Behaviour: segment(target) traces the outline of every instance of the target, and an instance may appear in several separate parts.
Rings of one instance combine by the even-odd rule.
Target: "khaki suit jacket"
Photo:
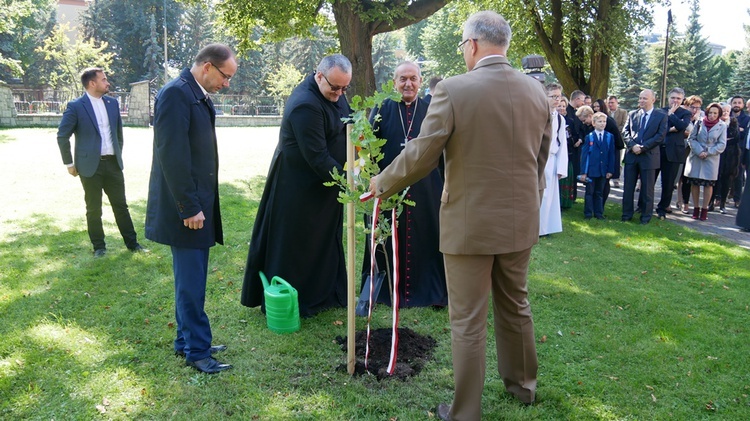
[[[540,198],[545,185],[544,171],[549,152],[551,128],[549,107],[543,87],[538,81],[513,69],[505,57],[496,56],[483,59],[468,73],[443,80],[437,85],[418,138],[410,141],[400,155],[375,179],[377,195],[387,197],[418,181],[436,167],[445,149],[446,178],[441,200],[440,221],[440,249],[443,253],[461,255],[493,255],[526,250],[538,242]]]

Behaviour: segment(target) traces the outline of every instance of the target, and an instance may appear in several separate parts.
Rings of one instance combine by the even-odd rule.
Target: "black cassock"
[[[399,290],[399,307],[446,306],[448,302],[443,257],[439,250],[439,211],[443,182],[440,172],[437,168],[409,188],[406,198],[415,202],[415,206],[405,206],[398,223],[400,273]],[[404,147],[406,141],[418,137],[429,104],[423,100],[418,99],[407,107],[404,102],[385,100],[380,110],[381,122],[374,122],[375,109],[371,115],[371,120],[376,136],[388,140],[383,147],[384,158],[379,163],[381,170],[393,161]],[[391,305],[391,301],[387,277],[377,298],[377,302]],[[366,243],[362,273],[363,284],[370,272],[370,246]],[[377,264],[380,271],[386,270],[385,256],[381,246],[376,247]],[[392,242],[390,237],[386,244],[389,268],[393,271]]]
[[[243,305],[253,307],[263,304],[263,287],[257,271],[262,270],[270,281],[273,276],[280,276],[297,289],[301,316],[306,317],[328,308],[345,306],[347,288],[345,262],[342,242],[343,220],[343,207],[337,200],[339,188],[323,186],[323,182],[332,180],[330,173],[335,166],[341,174],[346,157],[346,130],[341,118],[350,115],[350,109],[343,95],[337,103],[329,102],[320,92],[313,75],[309,75],[293,92],[286,103],[278,143],[269,171],[253,229],[246,267],[241,299]]]

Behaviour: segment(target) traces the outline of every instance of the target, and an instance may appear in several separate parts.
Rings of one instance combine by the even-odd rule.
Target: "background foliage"
[[[198,47],[209,42],[225,42],[241,52],[238,72],[226,94],[271,95],[269,80],[282,65],[288,64],[304,75],[312,71],[323,56],[341,51],[340,36],[330,2],[253,2],[251,9],[233,9],[238,26],[250,12],[266,16],[265,20],[254,20],[240,32],[229,22],[232,15],[225,9],[236,2],[214,2],[206,0],[146,0],[138,2],[99,0],[91,3],[79,26],[82,39],[71,41],[61,35],[57,22],[54,0],[2,0],[0,10],[0,80],[19,78],[27,86],[48,85],[54,87],[76,85],[74,75],[87,65],[98,64],[106,66],[114,90],[128,90],[130,83],[148,79],[163,80],[165,17],[167,30],[167,50],[170,78],[190,65]],[[415,59],[421,64],[425,81],[434,76],[451,76],[465,71],[463,60],[455,47],[461,39],[461,25],[470,13],[487,8],[500,11],[509,19],[514,33],[508,57],[516,67],[521,68],[521,58],[529,54],[544,54],[550,66],[546,68],[548,81],[561,80],[567,92],[580,88],[595,96],[616,94],[625,108],[635,108],[639,91],[648,87],[660,93],[664,42],[659,36],[647,35],[651,21],[650,6],[667,0],[614,1],[605,17],[605,2],[594,0],[528,2],[519,0],[453,0],[432,15],[400,30],[386,31],[372,38],[372,75],[376,88],[391,78],[393,67],[402,59]],[[689,95],[698,94],[708,100],[724,100],[735,94],[750,97],[750,50],[732,51],[720,56],[712,56],[698,19],[700,14],[698,1],[693,0],[690,16],[676,16],[675,21],[686,21],[690,24],[683,34],[671,30],[667,88],[682,86]],[[383,10],[384,2],[346,0],[357,5],[352,12],[369,25],[404,18],[404,10]],[[556,40],[557,49],[548,51],[543,45],[545,39]],[[556,26],[556,7],[565,17],[563,26]]]

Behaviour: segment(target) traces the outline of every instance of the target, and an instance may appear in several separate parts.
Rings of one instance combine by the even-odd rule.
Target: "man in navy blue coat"
[[[656,208],[659,219],[665,219],[670,207],[679,168],[685,161],[686,155],[685,131],[691,122],[692,114],[686,109],[681,106],[685,96],[684,90],[676,86],[668,93],[669,105],[662,109],[667,115],[668,128],[665,139],[660,148],[661,195],[661,199]]]
[[[118,104],[115,98],[107,96],[110,85],[102,68],[87,68],[81,74],[81,82],[86,91],[81,97],[68,103],[58,128],[57,139],[63,162],[72,176],[79,176],[84,190],[88,233],[94,249],[94,256],[98,258],[106,255],[106,247],[102,221],[102,190],[108,195],[118,228],[128,249],[135,252],[145,251],[138,242],[126,200],[122,157],[123,137],[122,122]],[[75,157],[71,153],[70,136],[75,135]]]
[[[641,224],[648,224],[653,214],[654,197],[655,172],[660,166],[660,146],[664,141],[667,131],[667,116],[663,111],[654,108],[655,97],[653,91],[646,89],[639,94],[639,110],[631,111],[623,131],[623,136],[626,147],[626,152],[624,160],[624,181],[622,221],[629,221],[633,218],[634,210],[634,193],[638,177],[641,179],[641,189],[638,203],[642,204],[641,211]]]
[[[156,242],[171,246],[175,284],[175,313],[177,325],[177,336],[174,342],[175,353],[186,358],[186,364],[206,373],[215,373],[232,367],[214,359],[212,355],[226,349],[224,345],[213,346],[210,324],[204,309],[206,282],[210,247],[223,243],[218,187],[218,162],[214,106],[208,95],[228,86],[237,68],[235,55],[228,46],[220,44],[209,44],[198,53],[191,68],[183,70],[179,76],[165,85],[157,94],[154,105],[154,145],[146,217],[146,237]]]

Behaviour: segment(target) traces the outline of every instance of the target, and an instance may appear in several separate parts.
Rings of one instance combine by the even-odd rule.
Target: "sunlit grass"
[[[451,400],[453,385],[447,310],[409,309],[401,311],[401,325],[438,340],[433,359],[418,376],[405,381],[378,381],[371,377],[353,378],[337,369],[346,359],[334,337],[346,335],[346,310],[331,310],[302,321],[302,330],[288,336],[270,333],[260,310],[241,307],[239,299],[250,233],[277,134],[270,129],[220,129],[221,190],[226,244],[211,250],[206,309],[213,326],[214,342],[230,345],[220,359],[234,364],[234,369],[213,377],[198,373],[172,354],[174,315],[171,257],[168,247],[143,240],[151,254],[133,256],[121,242],[107,204],[104,211],[109,253],[104,259],[93,260],[87,236],[80,183],[62,169],[52,130],[37,129],[0,131],[0,162],[12,176],[5,189],[12,199],[0,217],[0,419],[201,419],[404,420],[435,419],[434,406]],[[656,221],[646,227],[617,220],[584,221],[580,202],[564,214],[564,232],[540,239],[532,254],[529,286],[540,365],[537,405],[524,408],[506,394],[497,370],[492,321],[488,321],[487,373],[483,398],[484,420],[553,420],[750,419],[750,358],[747,352],[750,314],[749,251],[668,222]],[[126,128],[126,178],[129,202],[138,233],[142,233],[150,156],[150,131]],[[376,307],[372,327],[390,326],[390,308]],[[35,150],[39,165],[29,166],[20,159],[30,143],[46,145]],[[609,204],[606,214],[617,215],[618,207]],[[366,326],[360,317],[357,330]]]

